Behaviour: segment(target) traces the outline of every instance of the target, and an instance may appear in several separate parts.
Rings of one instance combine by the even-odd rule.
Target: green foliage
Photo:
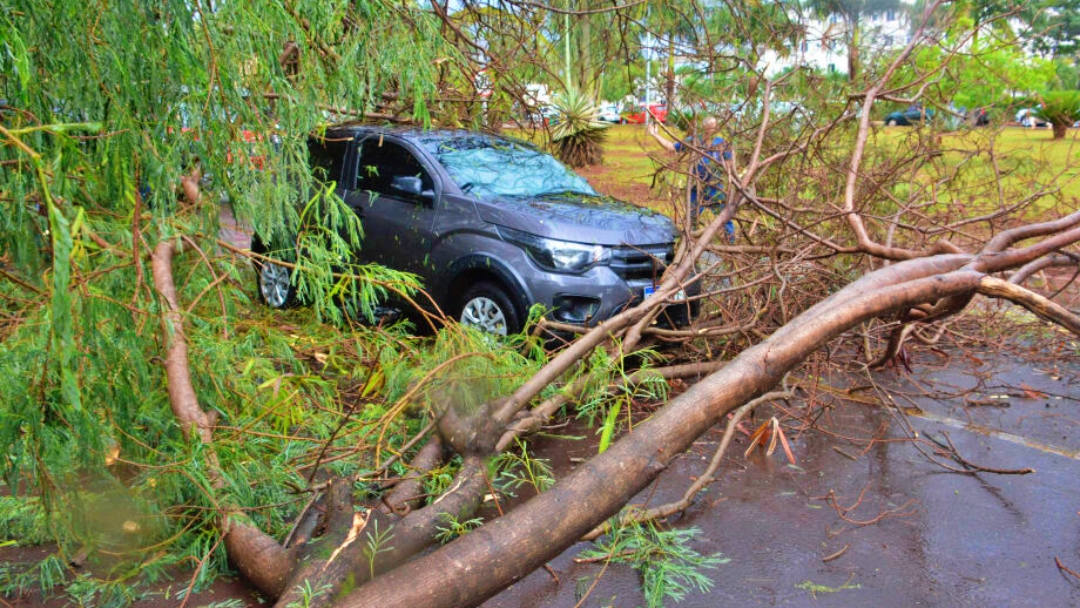
[[[535,339],[525,335],[514,335],[502,339],[468,327],[453,326],[439,331],[422,358],[411,365],[396,365],[387,371],[386,398],[392,402],[409,395],[411,389],[424,380],[416,396],[409,401],[417,409],[439,411],[448,404],[464,408],[467,413],[497,397],[508,395],[526,378],[532,375],[547,358],[541,349],[534,348]]]
[[[305,580],[299,589],[300,593],[300,600],[289,605],[289,608],[309,608],[314,605],[317,599],[321,596],[329,592],[331,588],[330,584],[325,584],[317,588],[313,587],[309,580]]]
[[[483,525],[483,519],[478,517],[460,521],[459,518],[448,512],[442,512],[439,517],[444,522],[436,527],[438,531],[435,537],[440,543],[446,543],[473,530]]]
[[[374,579],[375,575],[374,566],[377,556],[381,553],[392,551],[393,547],[389,545],[394,535],[392,532],[393,526],[386,530],[379,531],[379,522],[376,518],[371,524],[372,528],[366,535],[366,542],[364,552],[368,562],[370,578]]]
[[[687,594],[695,590],[704,594],[712,588],[713,582],[701,572],[705,569],[711,569],[730,561],[718,554],[703,556],[689,546],[690,541],[701,532],[697,528],[662,530],[655,522],[619,524],[613,521],[613,532],[596,543],[596,548],[585,551],[580,556],[594,561],[607,560],[628,565],[641,572],[646,603],[649,608],[659,608],[664,605],[665,597],[677,602],[685,598]]]
[[[1057,57],[1070,57],[1075,61],[1080,50],[1080,0],[1039,0],[1034,2],[1024,4],[1021,18],[1031,25],[1024,34],[1032,48],[1041,54]]]
[[[575,89],[571,89],[556,98],[553,104],[559,113],[559,121],[551,130],[551,145],[556,156],[563,162],[573,167],[580,167],[602,163],[602,148],[605,132],[609,125],[598,120],[598,108],[595,103],[587,94]]]
[[[65,587],[65,592],[75,606],[84,607],[107,608],[125,608],[140,598],[132,587],[122,581],[104,581],[85,574],[77,578]]]
[[[49,539],[48,518],[39,498],[31,497],[19,497],[8,495],[0,496],[0,542],[9,540],[28,545],[39,544]]]
[[[604,421],[604,429],[611,428],[607,433],[611,435],[618,418],[617,412],[613,417],[610,410],[619,409],[635,400],[652,401],[662,401],[666,399],[668,384],[663,377],[648,372],[661,359],[655,351],[645,350],[639,351],[638,368],[634,373],[637,379],[632,381],[626,367],[626,361],[612,356],[606,350],[597,350],[592,353],[580,372],[587,374],[584,388],[581,393],[584,396],[577,406],[577,417],[586,421],[589,426],[593,426],[600,420]]]
[[[817,594],[829,594],[836,593],[843,590],[858,589],[862,586],[859,584],[850,584],[850,577],[847,582],[837,587],[831,587],[815,583],[809,580],[806,580],[796,585],[796,588],[805,590],[810,592],[811,596],[816,600]]]
[[[919,73],[926,73],[945,65],[942,76],[931,89],[930,108],[934,105],[973,108],[978,107],[1005,106],[1011,103],[1016,92],[1044,92],[1054,77],[1053,62],[1026,54],[1013,38],[1000,38],[996,36],[984,36],[970,42],[970,48],[964,53],[954,53],[949,46],[921,46],[913,54],[913,62],[898,70],[895,82],[907,81]],[[950,44],[958,44],[967,39],[970,30],[959,29],[949,35]]]
[[[424,491],[425,495],[435,498],[439,497],[451,487],[455,476],[460,469],[462,461],[460,455],[455,455],[449,462],[428,472],[424,479]]]
[[[68,572],[66,565],[60,556],[54,554],[48,556],[39,562],[28,567],[24,565],[4,564],[0,565],[0,595],[10,596],[36,589],[44,597],[48,597],[56,587],[63,585],[67,582]]]
[[[495,457],[491,463],[491,469],[495,472],[493,486],[501,492],[509,496],[516,496],[516,491],[525,486],[531,487],[536,493],[542,493],[555,484],[554,474],[547,460],[534,458],[529,454],[527,442],[519,439],[517,443],[517,450],[508,450]]]
[[[1054,88],[1067,90],[1080,89],[1080,64],[1073,60],[1058,58],[1054,60],[1055,76],[1055,84]]]
[[[1053,91],[1041,96],[1042,103],[1035,113],[1038,118],[1042,118],[1054,125],[1062,125],[1071,126],[1080,119],[1080,91]]]
[[[390,367],[409,367],[418,351],[401,333],[351,327],[392,290],[410,291],[416,278],[377,267],[348,264],[349,253],[361,244],[362,225],[328,185],[313,181],[307,159],[306,137],[343,117],[376,110],[390,92],[423,124],[429,119],[426,101],[439,87],[441,61],[459,56],[441,37],[435,15],[388,0],[349,2],[144,3],[124,0],[89,9],[77,0],[18,0],[0,6],[0,96],[9,107],[0,118],[0,306],[0,428],[0,474],[15,496],[5,497],[0,534],[26,542],[57,541],[58,557],[35,569],[41,581],[55,585],[68,557],[84,549],[93,561],[101,550],[120,551],[133,569],[153,579],[171,565],[201,563],[196,588],[227,567],[218,545],[216,507],[233,504],[267,532],[281,536],[304,501],[287,489],[304,485],[325,443],[330,453],[355,446],[356,434],[387,426],[386,444],[396,444],[422,424],[387,409],[380,396]],[[215,446],[224,488],[211,484],[207,447],[184,438],[170,409],[161,360],[167,338],[161,328],[161,302],[151,283],[149,251],[162,239],[177,239],[180,251],[172,265],[190,351],[191,376],[201,406],[216,415]],[[315,312],[267,316],[255,305],[250,269],[242,259],[224,257],[215,242],[225,196],[238,220],[266,239],[281,258],[299,265],[295,284]],[[78,596],[107,604],[124,595],[108,588],[114,578],[95,588],[78,582]],[[367,462],[331,458],[321,466],[341,474],[355,473]],[[198,201],[181,194],[181,177],[202,174]],[[348,392],[360,382],[360,397]]]

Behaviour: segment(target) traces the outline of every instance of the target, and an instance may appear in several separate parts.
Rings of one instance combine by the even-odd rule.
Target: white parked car
[[[1018,111],[1016,115],[1016,120],[1021,126],[1029,128],[1046,127],[1050,124],[1044,120],[1035,116],[1036,108],[1025,108]]]
[[[613,103],[608,103],[600,105],[598,113],[598,119],[604,122],[617,123],[621,122],[621,119],[618,105]]]

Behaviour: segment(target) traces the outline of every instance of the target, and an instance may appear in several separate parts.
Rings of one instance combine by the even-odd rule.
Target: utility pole
[[[647,5],[646,12],[646,28],[647,26],[645,47],[646,73],[645,125],[648,126],[651,121],[650,109],[651,105],[651,62],[653,42],[652,33],[649,24],[650,7]]]
[[[568,91],[573,88],[573,83],[571,70],[570,49],[570,37],[569,12],[563,13],[564,27],[564,44],[565,72],[566,86]],[[568,12],[571,9],[570,0],[566,0],[566,6]]]

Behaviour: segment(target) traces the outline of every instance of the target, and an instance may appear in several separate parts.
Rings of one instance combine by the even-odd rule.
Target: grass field
[[[1024,197],[1040,187],[1058,191],[1032,206],[1032,212],[1038,214],[1052,208],[1068,212],[1080,207],[1080,130],[1071,130],[1064,140],[1053,141],[1049,129],[1034,130],[1015,127],[985,128],[942,136],[940,144],[942,155],[920,166],[910,177],[928,189],[936,188],[940,202],[944,204],[955,202],[968,192],[973,197],[998,199],[998,189],[993,179],[995,172],[1002,174],[1001,189],[1007,198]],[[579,170],[600,192],[642,205],[660,209],[667,208],[668,195],[661,185],[673,178],[672,172],[662,170],[659,162],[675,162],[675,156],[662,150],[641,125],[616,125],[607,130],[603,165]],[[917,144],[921,132],[909,127],[878,127],[870,141],[871,149],[885,155]],[[952,188],[942,188],[942,180],[959,166],[964,170],[961,178],[953,178]],[[902,184],[894,194],[903,196],[912,184]],[[740,155],[744,155],[749,144],[743,144]],[[992,199],[985,204],[992,205],[1000,202]]]

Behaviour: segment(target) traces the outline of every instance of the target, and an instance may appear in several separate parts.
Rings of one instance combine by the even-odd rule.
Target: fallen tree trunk
[[[787,372],[828,341],[864,321],[913,306],[975,291],[983,274],[969,270],[937,273],[966,263],[968,256],[943,256],[900,263],[866,277],[806,313],[666,405],[609,450],[585,463],[546,492],[501,518],[362,587],[339,602],[337,607],[392,606],[460,607],[477,605],[548,561],[615,513],[696,439],[729,412],[776,386]],[[913,277],[887,287],[880,283]]]

